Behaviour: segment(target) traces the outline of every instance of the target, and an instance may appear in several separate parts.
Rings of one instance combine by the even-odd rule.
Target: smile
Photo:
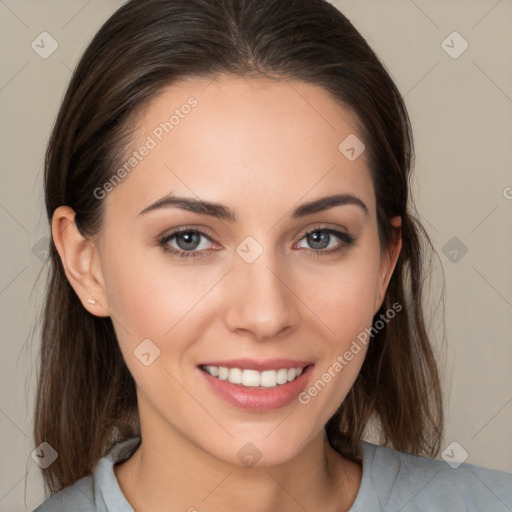
[[[302,374],[304,367],[292,368],[282,368],[275,370],[271,370],[259,371],[251,369],[231,368],[205,365],[200,367],[213,377],[222,380],[226,380],[233,384],[238,384],[245,387],[252,387],[273,388],[280,385],[286,384],[293,381]]]
[[[312,361],[280,358],[276,359],[258,360],[246,358],[217,361],[204,361],[196,367],[198,372],[209,389],[224,402],[236,408],[262,412],[277,409],[293,403],[299,394],[306,387],[311,376],[315,365]]]

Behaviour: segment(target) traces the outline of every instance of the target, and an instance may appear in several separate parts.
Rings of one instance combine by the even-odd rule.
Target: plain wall
[[[447,421],[444,447],[455,441],[469,453],[467,462],[512,472],[512,57],[512,2],[501,1],[407,0],[377,1],[338,0],[333,2],[359,29],[387,67],[405,98],[413,126],[416,145],[414,196],[420,215],[439,255],[439,269],[444,268],[446,284],[446,338],[442,340],[441,317],[433,316],[431,328],[443,358]],[[6,0],[0,3],[1,56],[0,87],[2,185],[0,189],[1,268],[0,283],[2,354],[0,361],[0,511],[30,510],[44,498],[40,469],[33,460],[32,418],[39,337],[28,338],[42,300],[44,276],[35,284],[45,254],[39,248],[49,234],[42,201],[42,172],[45,147],[64,92],[79,57],[99,27],[122,2],[110,0],[74,1],[48,1]],[[30,45],[45,30],[59,43],[56,52],[43,60]],[[454,59],[442,48],[442,42],[455,30],[469,43],[466,51]],[[446,40],[452,54],[461,48],[462,40],[451,37]]]

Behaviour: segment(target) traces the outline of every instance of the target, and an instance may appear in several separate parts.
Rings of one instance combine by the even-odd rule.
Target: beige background
[[[409,0],[377,1],[337,0],[332,3],[350,18],[382,59],[405,97],[413,124],[417,151],[415,195],[420,214],[439,254],[438,269],[444,268],[446,283],[445,391],[447,399],[447,426],[444,447],[455,441],[469,453],[468,462],[512,472],[512,37],[512,3],[508,0]],[[111,0],[59,1],[0,0],[1,67],[0,86],[2,185],[0,191],[1,268],[0,279],[2,354],[0,361],[0,511],[30,510],[44,498],[39,468],[30,456],[34,447],[31,435],[34,386],[38,338],[28,341],[35,314],[41,302],[44,276],[34,285],[44,258],[36,243],[49,234],[42,205],[42,165],[45,146],[58,106],[79,56],[103,21],[123,2]],[[44,60],[31,47],[31,42],[45,30],[58,42],[58,50]],[[447,54],[440,43],[456,30],[470,46],[456,60]],[[441,346],[439,311],[431,323]],[[461,41],[448,39],[452,53],[461,48]],[[464,246],[468,251],[460,258]]]

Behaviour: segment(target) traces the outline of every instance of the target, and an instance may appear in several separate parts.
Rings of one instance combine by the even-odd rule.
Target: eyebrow
[[[139,213],[139,216],[144,215],[150,212],[164,208],[170,208],[174,207],[204,215],[206,215],[232,222],[236,222],[237,218],[236,213],[232,211],[222,204],[195,199],[175,196],[172,192],[144,209]],[[338,206],[353,205],[360,207],[368,215],[368,208],[364,202],[355,195],[347,193],[342,193],[321,198],[301,205],[293,210],[291,216],[295,219],[300,218]]]

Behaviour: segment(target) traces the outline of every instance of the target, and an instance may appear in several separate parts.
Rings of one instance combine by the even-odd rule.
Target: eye
[[[321,227],[317,227],[305,233],[301,241],[304,240],[311,248],[306,247],[312,256],[326,256],[340,253],[347,250],[355,243],[355,237],[344,232],[329,228]],[[336,243],[336,238],[339,241]]]
[[[207,243],[202,243],[202,239],[205,239],[213,243],[209,237],[204,233],[198,230],[189,228],[180,228],[182,229],[176,230],[160,239],[159,244],[164,252],[169,252],[180,257],[196,257],[210,254],[210,251],[205,250],[209,244]]]

